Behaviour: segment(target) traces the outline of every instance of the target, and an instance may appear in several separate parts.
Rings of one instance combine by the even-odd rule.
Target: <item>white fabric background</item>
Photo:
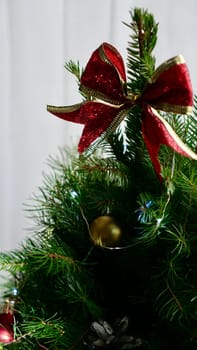
[[[80,98],[75,80],[64,68],[64,63],[69,60],[79,61],[83,67],[96,47],[103,41],[108,41],[115,45],[126,60],[126,50],[129,32],[123,21],[129,22],[129,10],[135,6],[147,8],[154,14],[156,20],[159,24],[159,33],[157,46],[155,53],[158,65],[165,60],[180,53],[184,55],[190,70],[194,91],[197,91],[197,79],[196,62],[197,58],[196,43],[197,23],[196,19],[197,9],[197,0],[182,1],[178,0],[99,0],[0,0],[0,150],[0,163],[1,167],[0,186],[0,251],[15,248],[27,234],[26,229],[30,224],[25,215],[23,205],[42,182],[42,172],[47,171],[46,162],[48,155],[56,154],[59,146],[76,144],[81,131],[81,127],[60,120],[47,113],[45,108],[46,104],[62,105],[77,103]]]

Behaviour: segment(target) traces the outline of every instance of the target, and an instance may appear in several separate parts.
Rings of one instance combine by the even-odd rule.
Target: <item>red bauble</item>
[[[14,339],[14,334],[13,330],[14,318],[13,314],[10,312],[6,313],[4,313],[0,314],[0,343],[11,343]]]
[[[4,344],[13,342],[14,338],[13,333],[10,333],[6,328],[0,327],[0,343],[4,343]]]

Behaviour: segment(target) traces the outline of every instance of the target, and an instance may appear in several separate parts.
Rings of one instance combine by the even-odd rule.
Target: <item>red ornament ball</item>
[[[6,329],[0,326],[0,343],[6,344],[9,343],[13,342],[14,338],[13,333],[11,333]]]
[[[1,313],[0,316],[0,343],[4,343],[4,344],[13,342],[14,338],[13,326],[14,324],[14,317],[12,313],[10,312],[6,313]]]

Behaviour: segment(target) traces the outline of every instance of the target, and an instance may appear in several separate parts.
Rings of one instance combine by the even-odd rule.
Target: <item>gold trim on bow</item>
[[[56,107],[58,106],[47,105],[47,111],[51,112],[52,113],[68,113],[76,111],[80,108],[81,104],[80,102],[79,104],[77,104],[69,106],[60,106]]]

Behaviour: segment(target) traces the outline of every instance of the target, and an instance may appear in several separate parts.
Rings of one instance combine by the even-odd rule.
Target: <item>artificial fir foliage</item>
[[[182,57],[173,58],[157,70],[152,52],[156,43],[158,27],[152,15],[145,10],[137,8],[131,11],[130,38],[128,45],[127,80],[124,71],[122,59],[117,50],[107,43],[102,44],[95,52],[84,70],[71,61],[65,67],[78,78],[83,103],[71,107],[48,107],[49,111],[65,119],[86,124],[79,146],[79,154],[62,148],[57,156],[49,158],[50,172],[44,176],[42,187],[27,209],[35,221],[34,233],[22,244],[21,249],[0,254],[0,267],[11,274],[5,294],[12,306],[4,314],[5,324],[1,324],[0,339],[2,349],[16,350],[33,349],[71,350],[100,349],[192,350],[197,348],[197,226],[196,222],[197,208],[197,105],[195,99],[192,112],[192,94],[187,68]],[[13,330],[10,342],[6,343],[1,336],[2,328]],[[107,74],[105,82],[100,81],[100,66]],[[162,85],[161,74],[174,78]],[[11,291],[17,290],[14,300]]]

